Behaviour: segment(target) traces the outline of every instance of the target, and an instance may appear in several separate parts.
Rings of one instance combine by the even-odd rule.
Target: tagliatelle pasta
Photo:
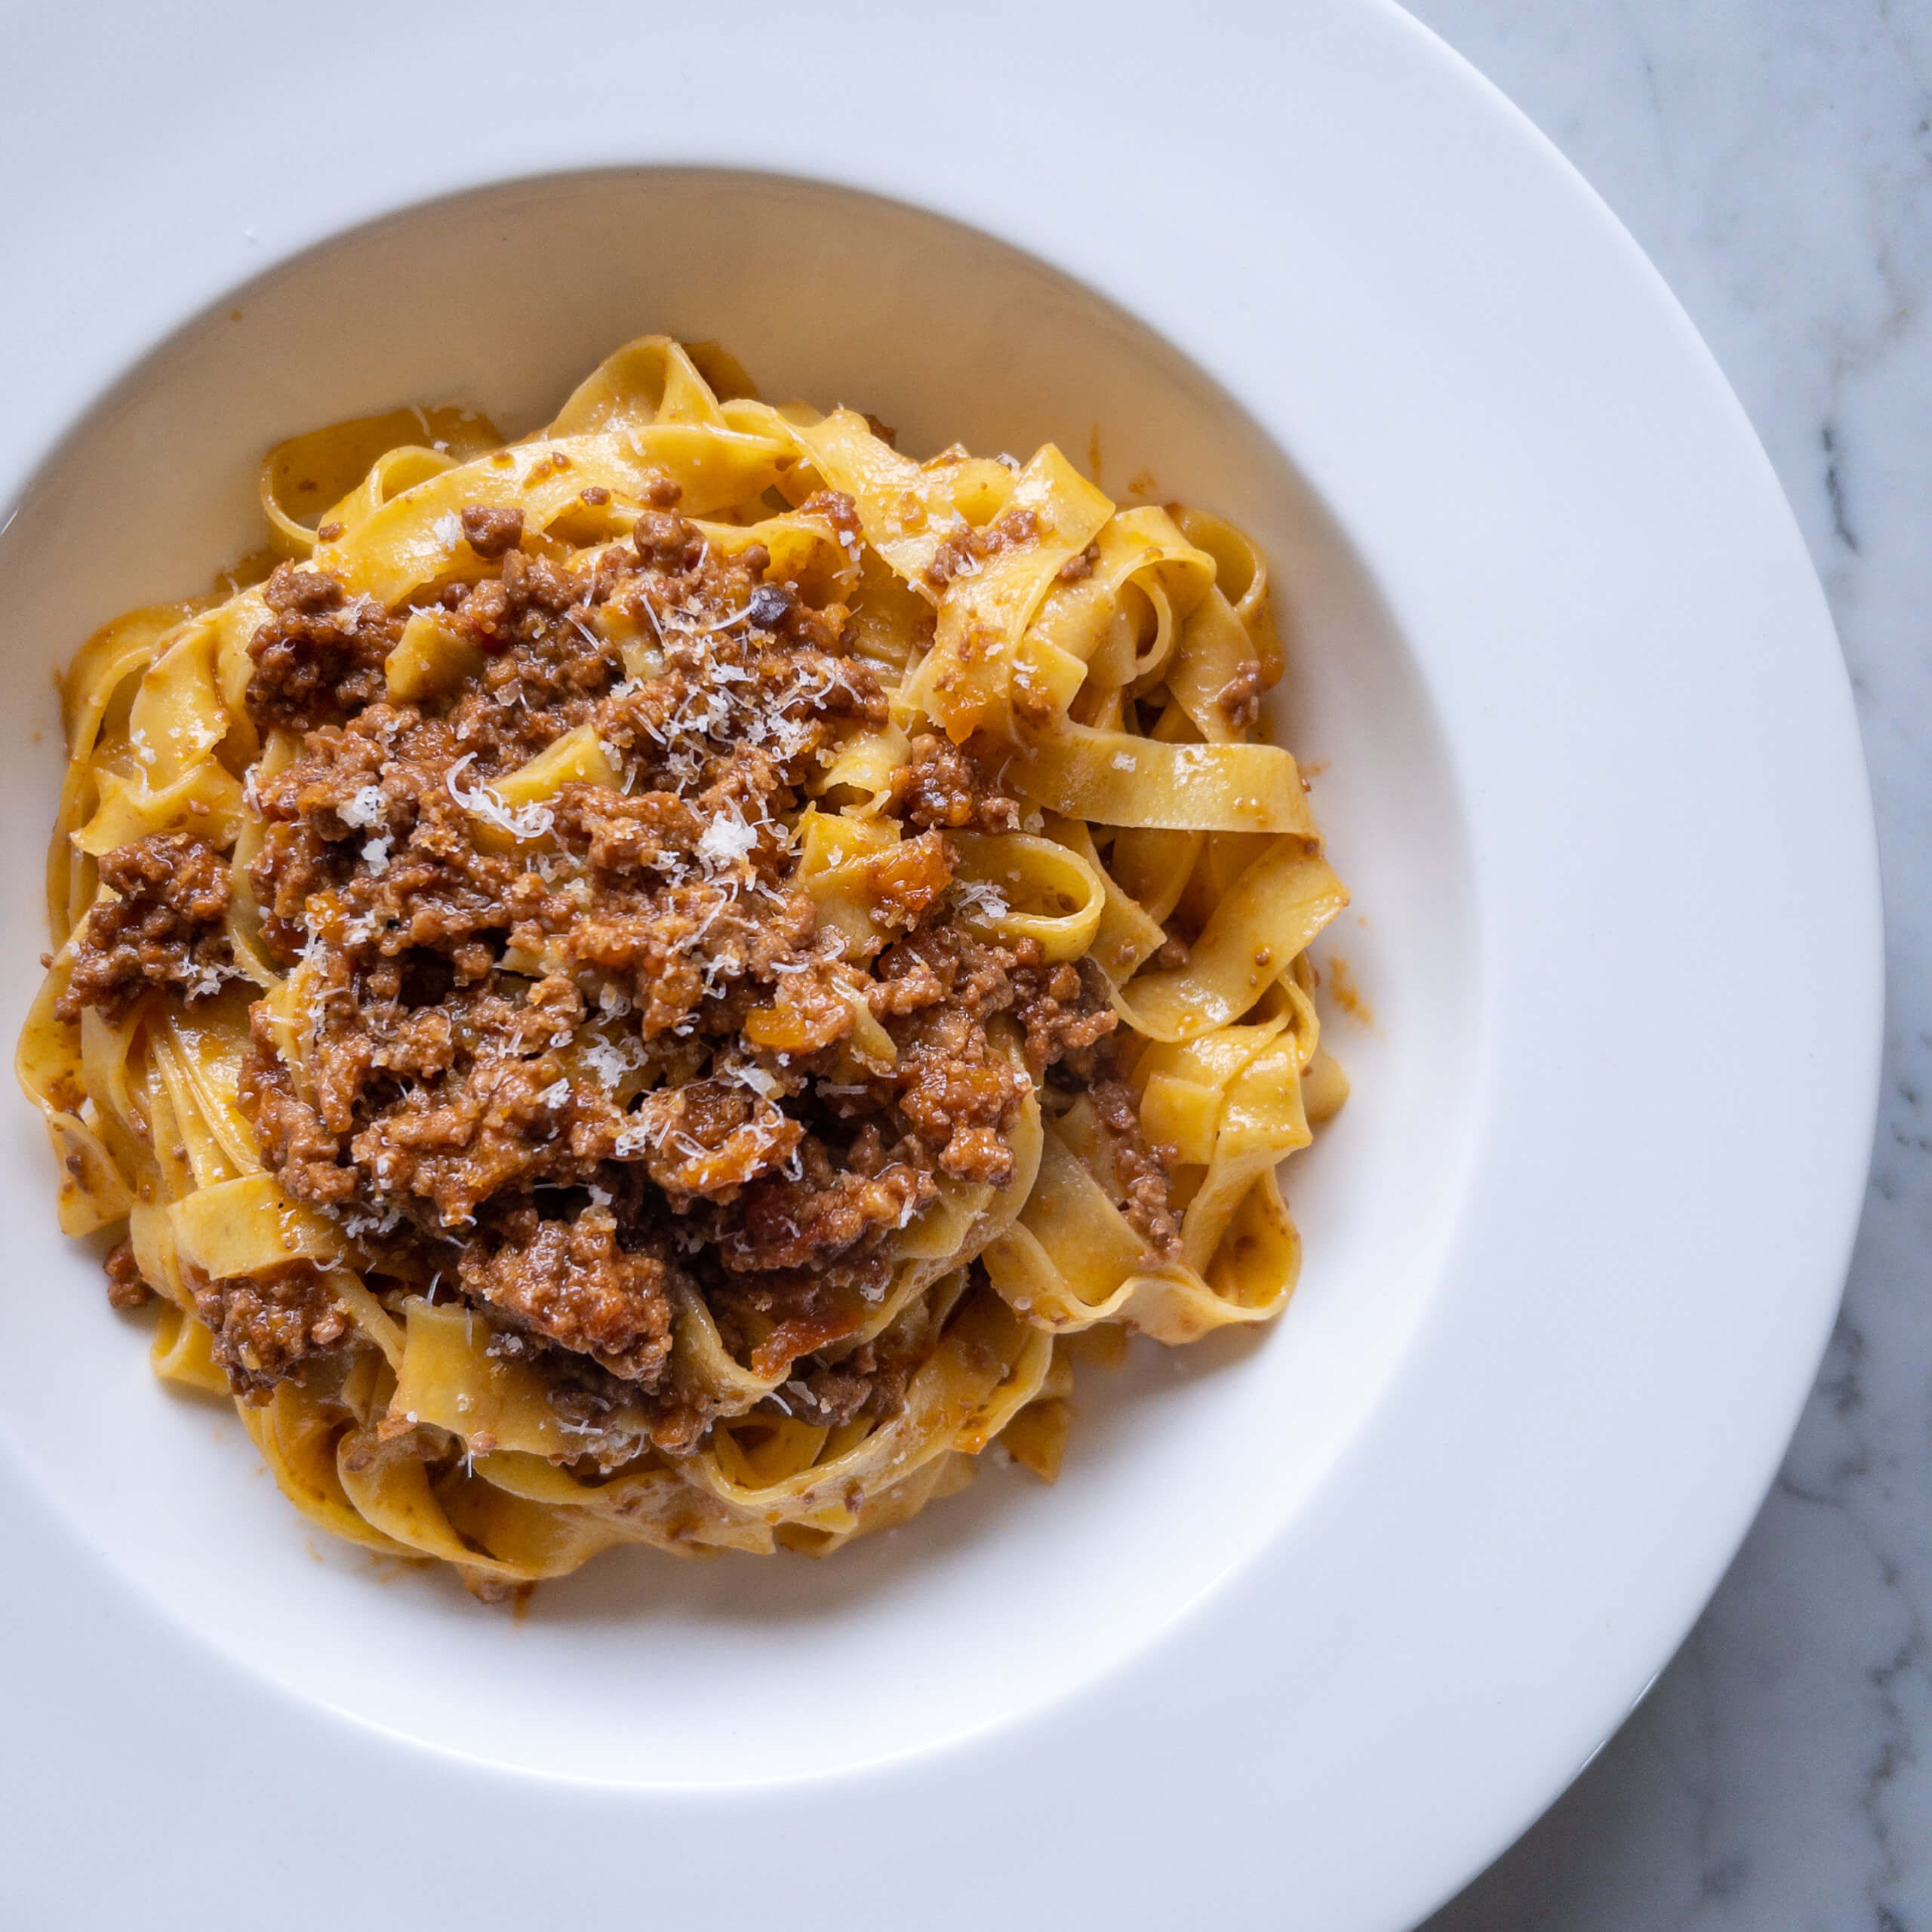
[[[47,879],[56,953],[20,1041],[17,1068],[59,1155],[63,1229],[102,1238],[116,1303],[156,1302],[155,1371],[233,1398],[279,1486],[316,1523],[377,1552],[448,1561],[486,1597],[568,1571],[611,1544],[824,1553],[960,1487],[993,1441],[1051,1481],[1066,1437],[1075,1337],[1137,1331],[1168,1345],[1276,1315],[1294,1288],[1300,1251],[1276,1170],[1343,1102],[1346,1084],[1320,1044],[1307,947],[1343,905],[1291,755],[1255,736],[1262,695],[1281,669],[1261,556],[1231,524],[1180,506],[1118,508],[1050,445],[1023,463],[952,450],[915,462],[872,418],[761,402],[722,352],[646,337],[611,356],[541,432],[510,445],[469,411],[414,408],[310,432],[272,451],[261,475],[272,548],[215,597],[130,613],[83,645],[63,681],[69,760]]]

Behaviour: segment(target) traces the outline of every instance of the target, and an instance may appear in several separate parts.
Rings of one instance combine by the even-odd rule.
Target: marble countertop
[[[1888,1052],[1873,1168],[1844,1306],[1828,1358],[1775,1489],[1702,1620],[1644,1703],[1563,1798],[1493,1867],[1427,1923],[1426,1932],[1932,1931],[1932,0],[1407,0],[1412,11],[1515,100],[1589,178],[1661,269],[1725,368],[1777,466],[1830,598],[1858,702],[1878,817],[1888,911]],[[1796,1001],[1832,997],[1829,934],[1795,958]]]

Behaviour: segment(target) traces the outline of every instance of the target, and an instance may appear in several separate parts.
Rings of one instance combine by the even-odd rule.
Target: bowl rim
[[[1758,820],[1761,844],[1697,849],[1767,894],[1798,853],[1822,901],[1842,962],[1838,995],[1794,1076],[1806,1082],[1816,1145],[1807,1162],[1780,1152],[1767,1133],[1749,1150],[1770,1165],[1740,1171],[1748,1121],[1726,1118],[1737,1144],[1712,1149],[1688,1118],[1657,1128],[1707,1191],[1668,1195],[1672,1223],[1659,1204],[1633,1296],[1740,1258],[1770,1284],[1743,1352],[1748,1377],[1724,1382],[1732,1311],[1713,1280],[1704,1329],[1683,1338],[1694,1364],[1663,1364],[1656,1405],[1611,1484],[1572,1439],[1542,1438],[1550,1466],[1501,1464],[1493,1489],[1444,1522],[1441,1471],[1421,1466],[1426,1444],[1450,1464],[1494,1472],[1507,1451],[1525,1446],[1502,1417],[1470,1416],[1439,1383],[1481,1388],[1483,1325],[1506,1306],[1472,1287],[1441,1301],[1386,1409],[1396,1419],[1336,1472],[1296,1542],[1298,1562],[1324,1556],[1369,1574],[1371,1527],[1407,1537],[1404,1561],[1383,1580],[1424,1581],[1430,1612],[1460,1623],[1423,1636],[1411,1604],[1302,1601],[1303,1632],[1321,1637],[1357,1703],[1352,1759],[1331,1715],[1318,1727],[1334,1776],[1290,1762],[1234,1633],[1283,1592],[1319,1595],[1301,1568],[1261,1564],[1118,1680],[1019,1727],[886,1775],[766,1794],[597,1791],[442,1759],[228,1681],[226,1668],[180,1636],[143,1629],[133,1641],[175,1658],[214,1703],[287,1740],[317,1766],[382,1766],[449,1818],[512,1795],[524,1815],[571,1839],[568,1792],[601,1818],[648,1817],[660,1840],[680,1830],[715,1849],[749,1826],[777,1839],[857,1803],[914,1861],[945,1836],[928,1807],[941,1792],[977,1820],[1021,1833],[1044,1804],[1073,1829],[1015,1855],[1036,1883],[1070,1887],[1081,1859],[1109,1849],[1135,1855],[1117,1876],[1083,1878],[1125,1923],[1161,1924],[1164,1904],[1292,1900],[1308,1922],[1330,1927],[1395,1926],[1442,1898],[1514,1835],[1581,1764],[1647,1685],[1705,1602],[1770,1481],[1825,1343],[1854,1233],[1874,1121],[1883,1020],[1883,949],[1870,795],[1836,640],[1808,556],[1742,411],[1687,320],[1614,219],[1541,136],[1442,45],[1383,0],[1304,0],[1287,11],[1299,66],[1266,69],[1283,121],[1230,143],[1250,166],[1305,183],[1318,179],[1324,137],[1332,201],[1293,226],[1303,245],[1318,240],[1367,285],[1327,298],[1346,309],[1366,367],[1414,400],[1419,354],[1376,303],[1391,289],[1374,285],[1378,248],[1407,266],[1411,285],[1440,261],[1371,150],[1376,139],[1441,171],[1425,191],[1453,207],[1472,253],[1532,315],[1483,349],[1469,331],[1486,312],[1466,290],[1421,321],[1439,346],[1446,331],[1463,358],[1442,374],[1440,420],[1398,439],[1364,372],[1340,367],[1334,391],[1272,379],[1257,333],[1266,325],[1234,304],[1209,316],[1170,292],[1123,249],[1123,191],[1081,215],[1024,193],[1029,155],[967,182],[894,146],[898,123],[847,124],[801,140],[797,127],[733,133],[672,114],[616,160],[568,131],[405,143],[388,166],[306,186],[278,214],[276,261],[445,189],[460,194],[509,176],[552,177],[588,165],[758,166],[783,158],[798,178],[894,196],[1030,252],[1143,320],[1221,384],[1283,443],[1367,558],[1406,635],[1418,641],[1462,770],[1491,772],[1503,667],[1474,657],[1471,592],[1431,530],[1426,491],[1374,473],[1396,448],[1439,485],[1460,446],[1472,477],[1464,518],[1493,506],[1534,503],[1515,457],[1540,457],[1534,424],[1511,418],[1520,448],[1479,450],[1469,438],[1471,392],[1544,405],[1558,374],[1594,382],[1577,391],[1592,458],[1623,481],[1644,477],[1642,438],[1611,426],[1614,404],[1662,434],[1675,496],[1712,546],[1703,568],[1721,583],[1694,580],[1654,507],[1615,498],[1655,582],[1580,578],[1601,608],[1579,614],[1577,634],[1600,636],[1640,589],[1690,598],[1732,629],[1681,670],[1709,730],[1706,753],[1747,786],[1755,761],[1804,744],[1810,788]],[[1564,1186],[1538,1066],[1573,1066],[1575,1016],[1610,985],[1573,959],[1576,884],[1552,876],[1548,828],[1517,823],[1503,809],[1547,783],[1568,811],[1604,774],[1611,722],[1627,728],[1641,709],[1577,719],[1545,715],[1534,764],[1514,737],[1514,764],[1473,800],[1489,1072],[1471,1104],[1480,1116],[1485,1170],[1474,1177],[1452,1268],[1459,1282],[1564,1223],[1547,1198],[1534,1213],[1497,1180]],[[215,214],[160,223],[177,258],[109,320],[98,318],[103,270],[37,213],[0,218],[20,229],[20,254],[75,292],[88,319],[0,379],[0,478],[11,498],[103,387],[245,278],[232,273],[235,246]],[[0,1493],[0,1521],[52,1584],[51,1599],[128,1620],[96,1563],[17,1481]],[[1240,1780],[1208,1806],[1198,1793],[1164,1788],[1168,1830],[1156,1853],[1125,1825],[1131,1770],[1208,1759]],[[1585,1371],[1607,1378],[1606,1331],[1538,1328],[1510,1337],[1518,1374]],[[1731,1012],[1698,1010],[1710,1033],[1681,1051],[1705,1081],[1733,1070],[1715,1045],[1734,1046],[1775,1010],[1761,989],[1740,985]],[[1257,183],[1238,192],[1181,137],[1149,138],[1161,162],[1189,190],[1222,192],[1244,219],[1264,223],[1268,205]],[[1519,1556],[1524,1527],[1561,1522],[1567,1506],[1591,1532],[1567,1585]],[[193,146],[129,197],[136,211],[198,183],[225,214],[219,149]],[[1381,1753],[1383,1814],[1410,1850],[1407,1859],[1364,1869],[1364,1750]],[[1714,708],[1743,632],[1777,674],[1752,696],[1747,731]],[[1539,337],[1532,323],[1573,317],[1586,289],[1603,306],[1596,347],[1617,339],[1607,369],[1580,343]],[[1632,750],[1654,784],[1646,829],[1672,830],[1666,807],[1715,808],[1702,790]],[[1697,924],[1700,907],[1677,885],[1660,889],[1670,915],[1707,947],[1742,944],[1743,914],[1715,932]],[[1586,1657],[1537,1634],[1537,1617],[1566,1604],[1575,1630],[1595,1607]],[[1507,629],[1548,606],[1512,580],[1486,586]],[[1106,71],[1131,91],[1160,78],[1133,50],[1110,49]],[[1105,130],[1097,101],[1061,106],[1068,143]],[[51,86],[14,139],[59,125],[66,82]],[[1576,570],[1580,554],[1544,513],[1534,523],[1546,555]],[[1289,334],[1304,349],[1337,332],[1336,318],[1295,313]],[[1774,1201],[1785,1217],[1782,1270],[1753,1220]],[[13,1651],[1,1671],[34,1711],[41,1689]],[[1595,857],[1615,848],[1595,820],[1574,827],[1575,849]],[[48,1732],[54,1790],[85,1789]],[[1513,1645],[1514,1702],[1498,1704],[1497,1646]],[[1613,1278],[1607,1260],[1580,1244],[1577,1278]],[[1638,1601],[1592,1600],[1607,1574],[1625,1574]],[[79,184],[81,211],[112,205],[105,177]],[[1548,1419],[1547,1397],[1525,1394],[1516,1432]],[[122,1715],[162,1708],[111,1679]],[[971,1885],[925,1921],[963,1923]],[[1217,1866],[1208,1847],[1225,1833],[1248,1848]],[[1487,1679],[1457,1685],[1458,1662],[1488,1658]],[[1254,278],[1283,295],[1280,263],[1253,263]],[[718,45],[701,23],[679,29],[691,48]],[[270,58],[279,29],[257,36],[249,63]],[[1772,1089],[1740,1059],[1734,1070],[1761,1098]],[[1703,821],[1680,817],[1679,839],[1697,845]],[[1549,960],[1561,952],[1568,981],[1552,986]],[[1239,223],[1202,221],[1222,244]],[[1616,1056],[1599,1051],[1591,1070],[1607,1077]],[[1657,1504],[1669,1494],[1673,1515],[1660,1533]],[[426,36],[434,21],[408,22],[401,36]]]

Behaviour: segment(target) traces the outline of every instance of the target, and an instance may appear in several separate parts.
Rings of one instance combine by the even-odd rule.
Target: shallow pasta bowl
[[[1185,497],[1243,521],[1272,558],[1292,663],[1271,724],[1313,767],[1316,808],[1355,904],[1327,942],[1332,1038],[1355,1096],[1291,1180],[1306,1266],[1282,1321],[1088,1383],[1060,1484],[1002,1475],[830,1564],[607,1558],[512,1622],[435,1580],[309,1545],[232,1426],[149,1384],[141,1349],[52,1225],[49,1160],[23,1107],[0,1171],[23,1284],[0,1306],[7,1534],[40,1589],[10,1607],[14,1752],[33,1755],[50,1829],[8,1854],[45,1886],[101,1803],[128,1807],[143,1870],[191,1869],[185,1797],[236,1803],[272,1760],[275,1817],[315,1820],[388,1902],[509,1924],[538,1900],[583,1908],[646,1866],[663,1914],[837,1869],[804,1919],[963,1924],[1020,1898],[1131,1924],[1223,1915],[1334,1927],[1399,1925],[1457,1881],[1575,1770],[1681,1635],[1749,1519],[1809,1380],[1842,1270],[1869,1134],[1878,1007],[1871,829],[1847,699],[1821,599],[1761,454],[1695,338],[1624,238],[1550,153],[1431,42],[1374,6],[1294,9],[1273,55],[1231,41],[1209,106],[1165,91],[1152,51],[1075,32],[999,93],[1033,134],[971,172],[916,140],[890,38],[860,35],[867,112],[791,117],[721,144],[697,103],[666,94],[614,148],[581,119],[416,129],[377,78],[344,78],[344,115],[383,119],[386,139],[277,200],[266,273],[226,247],[226,211],[256,207],[195,140],[126,191],[169,245],[109,320],[85,254],[19,214],[20,253],[87,318],[0,388],[0,465],[19,505],[0,542],[16,707],[4,919],[18,1007],[35,977],[38,841],[59,777],[45,671],[114,610],[184,589],[251,540],[253,463],[291,430],[410,399],[476,402],[513,429],[539,421],[604,351],[646,328],[725,341],[768,393],[874,410],[914,449],[1063,448],[1121,500]],[[1109,99],[1146,105],[1147,165],[1062,198],[1040,190]],[[446,1880],[356,1826],[405,1807],[413,1834],[491,1845],[491,1869]],[[1850,990],[1797,1028],[1786,964],[1795,933],[1830,934]],[[779,51],[689,26],[678,58],[755,80]],[[91,1743],[112,1730],[129,1755],[101,1792]],[[1047,85],[1056,61],[1094,78],[1091,106]],[[948,49],[962,101],[992,49]],[[230,1884],[274,1869],[252,1843],[229,1854]],[[29,1663],[87,1647],[85,1678]],[[134,1878],[91,1878],[103,1914]]]

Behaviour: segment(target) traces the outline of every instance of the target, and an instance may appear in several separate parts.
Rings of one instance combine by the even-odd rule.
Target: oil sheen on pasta
[[[870,417],[764,404],[722,352],[647,337],[611,356],[541,432],[511,445],[467,411],[411,409],[323,429],[272,451],[261,479],[272,546],[209,598],[130,613],[84,645],[63,685],[70,758],[48,875],[55,952],[18,1056],[60,1158],[62,1226],[100,1239],[117,1303],[158,1303],[158,1372],[232,1398],[282,1490],[315,1521],[380,1552],[448,1561],[485,1596],[570,1571],[611,1544],[824,1553],[960,1487],[992,1441],[1048,1480],[1059,1468],[1076,1354],[1110,1359],[1129,1331],[1172,1346],[1282,1308],[1299,1261],[1276,1171],[1346,1091],[1318,1041],[1306,947],[1343,905],[1290,754],[1253,736],[1280,662],[1262,558],[1231,525],[1183,506],[1118,508],[1049,445],[1024,463],[950,450],[915,462]]]

